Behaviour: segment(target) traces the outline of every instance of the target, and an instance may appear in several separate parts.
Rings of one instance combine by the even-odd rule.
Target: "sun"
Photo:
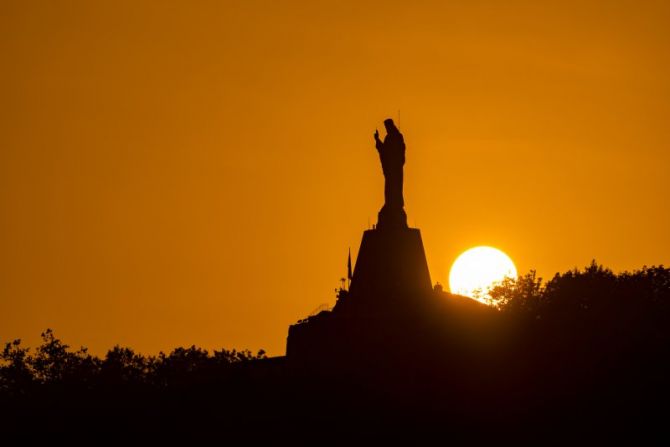
[[[470,249],[461,254],[452,265],[449,276],[449,285],[452,293],[467,296],[485,302],[491,286],[507,277],[517,278],[517,270],[512,260],[502,251],[492,247],[484,246],[478,246]]]

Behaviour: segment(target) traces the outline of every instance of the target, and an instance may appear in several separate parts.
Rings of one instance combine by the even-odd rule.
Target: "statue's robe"
[[[405,145],[403,137],[401,133],[396,131],[387,134],[384,141],[377,140],[376,147],[379,153],[385,180],[385,201],[384,208],[388,211],[400,211],[404,208],[403,189],[403,166],[405,162]]]

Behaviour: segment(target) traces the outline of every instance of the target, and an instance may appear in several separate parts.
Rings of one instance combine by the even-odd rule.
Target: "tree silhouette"
[[[32,360],[29,356],[29,348],[25,348],[21,346],[21,341],[18,339],[11,342],[6,343],[0,358],[2,362],[0,366],[0,392],[4,394],[23,394],[32,384],[34,380],[32,365]]]
[[[532,315],[538,312],[544,292],[544,287],[542,283],[542,278],[537,277],[535,269],[530,272],[515,279],[507,277],[500,284],[493,287],[489,292],[493,305],[505,312]]]

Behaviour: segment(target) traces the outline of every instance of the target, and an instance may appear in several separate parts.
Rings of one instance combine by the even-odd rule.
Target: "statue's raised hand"
[[[375,140],[379,140],[379,133],[377,128],[375,131],[375,132],[374,136]]]

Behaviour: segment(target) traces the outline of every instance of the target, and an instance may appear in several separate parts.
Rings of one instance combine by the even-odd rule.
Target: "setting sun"
[[[503,252],[495,248],[484,246],[468,249],[458,257],[452,266],[449,277],[450,291],[454,293],[478,299],[484,302],[489,290],[493,284],[502,280],[506,277],[517,278],[517,270],[512,260]]]

